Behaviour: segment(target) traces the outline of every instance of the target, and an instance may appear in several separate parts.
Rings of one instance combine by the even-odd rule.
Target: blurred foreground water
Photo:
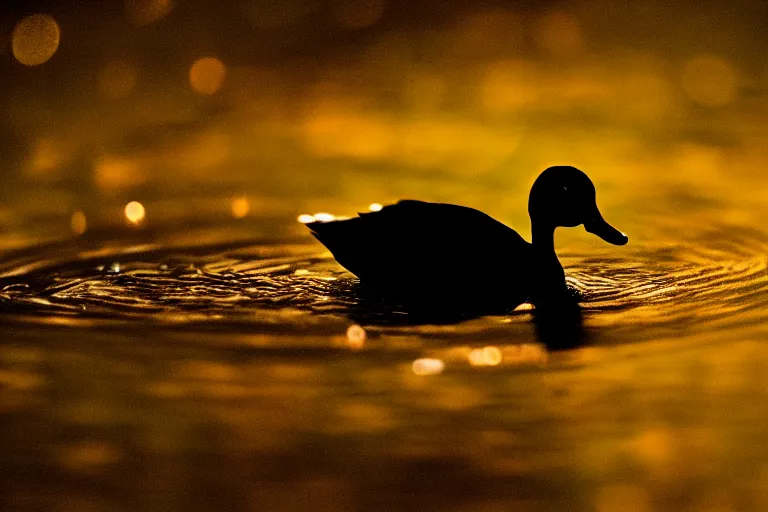
[[[523,5],[384,1],[186,2],[131,0],[121,3],[37,2],[38,12],[12,1],[0,17],[0,177],[0,510],[433,510],[756,511],[768,509],[768,321],[768,180],[768,69],[765,62],[766,2],[620,6],[594,0]],[[529,237],[526,203],[529,188],[539,171],[555,164],[576,165],[594,179],[603,215],[631,238],[628,247],[610,247],[578,228],[557,230],[556,246],[571,286],[582,294],[581,345],[568,349],[570,331],[555,319],[538,325],[528,304],[509,312],[425,325],[399,306],[364,293],[297,220],[302,215],[348,215],[403,198],[452,202],[479,208]]]

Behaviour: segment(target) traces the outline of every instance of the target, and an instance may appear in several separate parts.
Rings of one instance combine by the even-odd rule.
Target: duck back
[[[526,265],[533,264],[532,246],[515,231],[480,211],[468,207],[411,200],[405,200],[383,208],[380,212],[362,213],[356,218],[322,223],[318,222],[307,224],[313,235],[331,251],[338,263],[357,276],[364,282],[399,288],[410,287],[414,288],[479,290],[500,286],[521,288],[528,284]]]

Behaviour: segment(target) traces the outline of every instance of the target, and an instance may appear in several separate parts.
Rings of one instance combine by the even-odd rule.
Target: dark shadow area
[[[538,340],[550,350],[563,350],[577,348],[588,344],[589,340],[587,333],[583,327],[583,318],[581,308],[575,298],[571,303],[564,302],[537,307],[533,312],[533,319]]]
[[[355,279],[338,279],[328,288],[328,294],[334,301],[345,305],[345,315],[353,321],[362,325],[394,326],[451,325],[486,316],[502,316],[514,314],[515,307],[526,301],[517,300],[491,293],[480,294],[479,290],[469,290],[445,288],[431,291],[392,289],[360,283]],[[582,311],[578,303],[580,296],[577,291],[568,289],[568,293],[552,298],[534,300],[533,320],[538,340],[550,350],[570,349],[585,345],[589,340],[582,324]]]

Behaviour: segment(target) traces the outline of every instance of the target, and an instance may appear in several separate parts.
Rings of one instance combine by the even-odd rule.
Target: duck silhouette
[[[313,235],[330,250],[338,263],[360,279],[361,284],[402,297],[421,307],[439,303],[441,307],[448,303],[461,307],[493,304],[512,307],[526,300],[538,304],[559,300],[568,295],[564,272],[554,250],[554,232],[557,227],[574,227],[583,224],[586,230],[615,245],[625,245],[629,238],[604,220],[597,206],[595,186],[584,172],[569,166],[556,166],[545,169],[533,183],[527,208],[531,219],[532,243],[527,242],[514,230],[484,213],[469,207],[404,199],[377,212],[359,214],[356,218],[306,224]]]

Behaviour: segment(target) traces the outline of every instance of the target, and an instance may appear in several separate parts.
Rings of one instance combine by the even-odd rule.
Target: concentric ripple
[[[316,244],[291,241],[284,243],[259,243],[246,246],[225,246],[166,249],[130,247],[107,254],[79,254],[65,261],[54,259],[56,248],[42,248],[15,266],[4,265],[0,298],[5,310],[31,318],[48,319],[56,317],[153,322],[203,326],[207,324],[272,332],[312,328],[327,319],[356,319],[362,323],[385,325],[405,324],[409,315],[396,304],[364,294],[356,279],[339,267],[327,253],[322,253]],[[570,253],[562,258],[570,286],[579,291],[586,325],[638,330],[731,327],[758,324],[768,303],[768,243],[759,232],[724,229],[714,235],[710,232],[675,246],[639,247],[623,258]],[[531,308],[520,308],[510,315],[524,321]]]

